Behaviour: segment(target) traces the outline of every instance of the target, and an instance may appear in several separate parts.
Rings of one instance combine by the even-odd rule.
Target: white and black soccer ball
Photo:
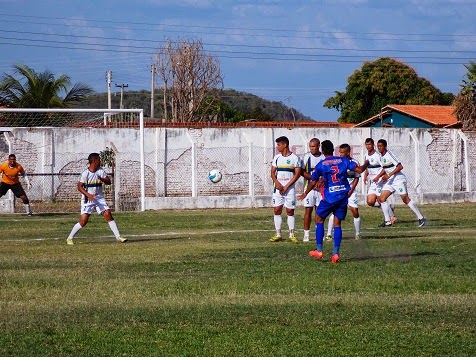
[[[210,171],[208,175],[209,180],[213,183],[217,183],[221,181],[222,177],[222,173],[217,169],[214,169]]]

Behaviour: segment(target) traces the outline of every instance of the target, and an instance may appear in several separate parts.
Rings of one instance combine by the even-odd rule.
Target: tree
[[[221,75],[220,64],[217,58],[206,53],[201,40],[193,40],[179,39],[175,41],[168,39],[163,46],[158,49],[154,65],[157,76],[163,83],[164,120],[168,120],[170,116],[173,122],[205,121],[213,119],[207,115],[209,107],[214,107],[218,98],[214,89],[221,89],[223,85],[223,80]]]
[[[403,63],[391,58],[380,58],[372,62],[365,62],[360,70],[356,70],[349,78],[345,93],[336,91],[336,96],[330,98],[324,103],[324,107],[333,108],[341,112],[338,122],[359,123],[379,113],[382,108],[389,104],[428,104],[449,105],[455,96],[450,93],[443,93],[427,80],[418,76],[414,69]]]
[[[78,102],[84,100],[89,94],[93,93],[93,89],[85,84],[79,83],[75,84],[68,92],[68,88],[71,84],[70,77],[65,75],[55,78],[54,74],[47,70],[40,73],[25,65],[13,65],[14,73],[22,78],[18,79],[13,75],[4,74],[0,87],[0,105],[12,108],[67,108]],[[60,97],[62,93],[65,93],[64,97]]]
[[[476,130],[476,62],[470,60],[469,65],[464,65],[468,71],[465,76],[466,78],[462,80],[461,89],[453,104],[456,108],[454,113],[459,121],[462,123],[463,129],[468,130]]]

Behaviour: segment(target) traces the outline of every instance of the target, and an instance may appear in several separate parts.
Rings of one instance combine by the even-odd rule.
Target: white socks
[[[356,235],[360,235],[360,229],[361,221],[360,217],[356,218],[354,216],[354,223],[355,233]]]
[[[419,210],[415,204],[411,199],[410,202],[407,204],[410,208],[416,215],[419,220],[423,218],[423,215],[421,214]]]
[[[115,236],[116,238],[116,239],[120,237],[120,232],[119,234],[118,228],[114,220],[111,221],[107,223],[109,224],[111,230]]]
[[[327,234],[328,236],[332,236],[332,232],[334,225],[334,215],[331,213],[329,217],[328,223],[328,227]]]
[[[73,228],[68,237],[69,238],[73,238],[74,236],[82,227],[79,223],[79,222],[75,224]]]
[[[274,223],[276,231],[281,231],[282,221],[282,216],[280,215],[274,215]]]
[[[390,217],[389,213],[390,207],[388,203],[388,202],[384,201],[386,202],[381,202],[381,208],[384,215],[384,218],[385,222],[389,222],[390,221]]]
[[[292,216],[287,216],[287,222],[289,229],[290,232],[294,232],[295,226],[295,219],[294,215]]]

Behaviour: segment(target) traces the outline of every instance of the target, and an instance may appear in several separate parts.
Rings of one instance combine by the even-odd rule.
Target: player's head
[[[285,136],[280,136],[282,137],[278,137],[275,141],[277,144],[277,151],[281,153],[282,153],[287,149],[289,149],[289,139]]]
[[[372,138],[367,138],[365,141],[365,146],[368,152],[371,153],[372,153],[375,147],[374,139]]]
[[[311,153],[312,154],[314,155],[318,153],[319,151],[320,146],[320,142],[319,139],[315,138],[312,138],[309,142],[309,149]]]
[[[278,137],[275,141],[277,143],[285,143],[287,148],[288,146],[289,148],[289,139],[285,136],[280,136],[282,137]]]
[[[91,153],[90,155],[89,153],[88,160],[89,164],[93,163],[96,160],[100,158],[100,155],[97,153]]]
[[[349,144],[345,143],[339,146],[339,153],[341,157],[350,157],[350,153],[351,149]]]
[[[382,154],[386,152],[387,148],[387,141],[384,139],[379,139],[377,143],[377,147],[378,151]]]
[[[331,156],[333,155],[334,151],[334,147],[333,143],[329,140],[324,140],[321,144],[321,148],[324,155]]]
[[[12,167],[14,166],[16,162],[16,158],[15,154],[10,154],[8,157],[8,165]]]

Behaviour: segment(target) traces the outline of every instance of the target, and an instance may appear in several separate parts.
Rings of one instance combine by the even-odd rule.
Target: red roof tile
[[[413,117],[429,123],[437,127],[440,127],[457,124],[458,120],[454,114],[455,108],[454,106],[426,105],[396,105],[392,104],[385,107],[387,109],[391,109],[403,113],[407,114]]]

